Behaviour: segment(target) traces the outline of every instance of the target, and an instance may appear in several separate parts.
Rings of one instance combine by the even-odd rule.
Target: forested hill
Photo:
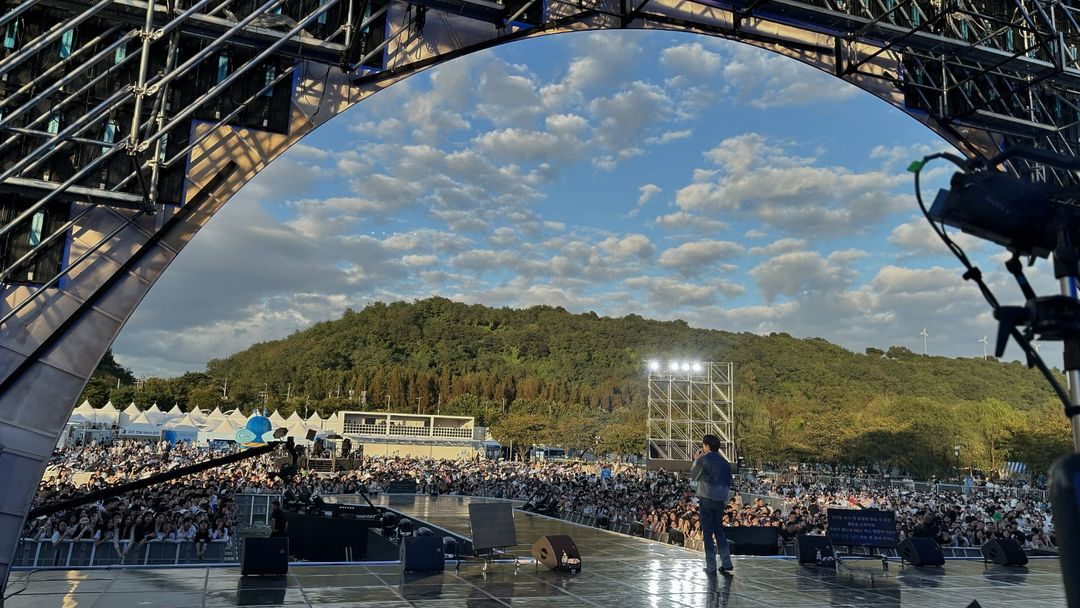
[[[224,359],[209,361],[206,371],[167,379],[148,379],[136,387],[99,369],[84,395],[96,406],[110,398],[114,403],[226,409],[265,406],[283,413],[359,409],[366,390],[366,409],[469,415],[516,445],[550,442],[578,449],[598,449],[620,454],[640,453],[644,445],[647,361],[677,358],[733,362],[739,453],[758,461],[810,460],[852,464],[892,464],[925,476],[955,472],[954,444],[962,446],[960,461],[993,470],[1010,457],[1042,469],[1068,448],[1068,426],[1044,379],[1018,362],[924,356],[898,346],[855,353],[818,338],[798,339],[786,334],[762,335],[690,328],[684,321],[652,321],[635,315],[607,318],[543,306],[520,310],[470,305],[434,298],[412,303],[375,304],[276,341],[262,343]]]
[[[391,407],[415,408],[419,397],[422,409],[433,409],[440,397],[443,403],[465,393],[491,400],[543,399],[606,410],[644,408],[645,361],[673,357],[734,362],[736,391],[820,405],[848,406],[865,404],[868,397],[887,395],[923,396],[947,401],[998,398],[1018,408],[1029,408],[1052,397],[1050,390],[1038,373],[1018,363],[922,356],[900,346],[857,354],[821,339],[797,339],[782,333],[763,335],[691,328],[684,321],[651,321],[633,314],[619,319],[570,313],[561,308],[539,306],[521,310],[471,305],[435,298],[412,303],[374,304],[359,312],[349,310],[338,320],[323,322],[281,340],[257,344],[228,358],[208,362],[209,376],[229,379],[230,391],[255,395],[268,383],[271,394],[284,396],[289,383],[293,394],[325,399],[326,392],[367,390],[369,402],[382,404],[389,395]]]

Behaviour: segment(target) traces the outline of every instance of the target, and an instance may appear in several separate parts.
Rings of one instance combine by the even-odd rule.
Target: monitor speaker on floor
[[[833,546],[831,540],[826,536],[822,536],[801,534],[797,536],[796,543],[797,562],[801,564],[817,565],[819,553],[826,554],[826,549],[828,557],[834,555]]]
[[[945,561],[943,552],[934,538],[914,537],[903,540],[899,545],[899,551],[902,561],[918,567],[929,566],[943,566]]]
[[[445,571],[444,542],[442,537],[432,535],[424,536],[404,537],[401,541],[401,560],[404,572],[440,572]]]
[[[548,535],[542,537],[531,546],[531,554],[537,562],[552,570],[569,571],[578,571],[582,568],[580,554],[572,538],[567,535]]]
[[[1014,539],[1008,538],[999,539],[994,538],[982,545],[981,549],[984,559],[984,563],[992,561],[997,565],[1006,566],[1025,566],[1028,562],[1028,558],[1018,543]]]
[[[267,538],[253,537],[244,538],[241,565],[241,575],[274,575],[279,576],[287,574],[288,570],[289,548],[289,539],[285,537],[271,537]]]

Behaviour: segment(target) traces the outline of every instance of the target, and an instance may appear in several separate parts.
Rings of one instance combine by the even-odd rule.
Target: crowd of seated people
[[[613,463],[527,462],[485,459],[361,458],[357,469],[335,473],[302,471],[287,480],[273,474],[276,469],[271,457],[263,456],[147,488],[53,515],[28,521],[24,537],[47,541],[82,540],[113,544],[121,556],[149,540],[186,540],[205,543],[230,538],[237,506],[232,497],[239,493],[321,495],[383,492],[393,481],[414,480],[418,493],[481,496],[521,500],[547,513],[574,512],[595,517],[605,525],[636,524],[646,531],[686,539],[702,538],[693,490],[685,475]],[[775,526],[786,541],[799,534],[825,534],[828,507],[895,510],[899,536],[929,536],[948,546],[978,546],[990,537],[1012,537],[1028,548],[1053,548],[1054,542],[1049,504],[1032,498],[1012,498],[996,494],[914,490],[856,484],[849,486],[787,480],[738,477],[724,519],[728,526]],[[35,505],[45,504],[221,455],[181,444],[117,441],[58,450],[35,499]]]

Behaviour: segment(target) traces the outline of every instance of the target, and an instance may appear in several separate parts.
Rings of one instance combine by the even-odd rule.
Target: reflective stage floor
[[[486,573],[480,563],[447,564],[447,572],[430,575],[401,575],[400,565],[292,566],[287,577],[240,577],[238,568],[198,568],[15,572],[9,584],[4,607],[191,608],[230,606],[303,606],[397,608],[488,608],[523,607],[581,608],[753,607],[966,607],[975,599],[984,607],[1058,607],[1066,605],[1057,560],[1033,560],[1026,569],[985,568],[981,562],[949,561],[943,569],[902,568],[895,561],[884,574],[879,562],[855,562],[837,572],[799,565],[792,560],[776,558],[736,558],[734,577],[704,574],[700,553],[515,511],[518,545],[512,552],[527,555],[529,545],[543,534],[571,534],[580,550],[584,569],[577,576],[551,572],[529,565],[496,564]],[[467,498],[392,497],[387,505],[412,517],[468,537]]]

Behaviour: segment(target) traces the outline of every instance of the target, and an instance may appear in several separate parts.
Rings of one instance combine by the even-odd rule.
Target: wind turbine
[[[928,335],[926,327],[925,326],[920,334],[923,338],[924,344],[924,355],[927,355],[927,341]]]
[[[983,348],[984,354],[983,356],[984,360],[988,357],[987,356],[988,336],[983,335],[985,336],[983,338],[978,341],[983,344]]]

